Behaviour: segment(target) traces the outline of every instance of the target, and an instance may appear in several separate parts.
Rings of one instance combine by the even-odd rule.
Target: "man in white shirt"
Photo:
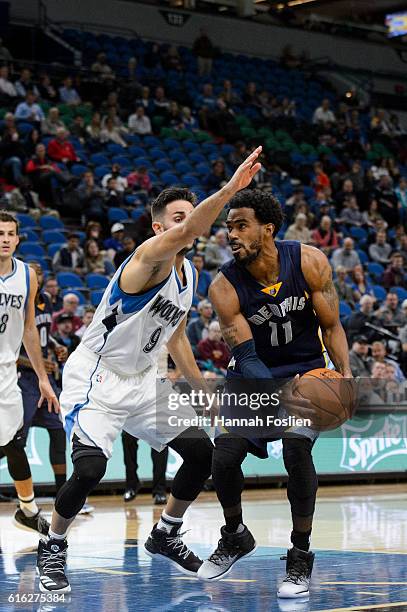
[[[15,87],[9,79],[9,70],[7,66],[0,67],[0,94],[6,95],[10,97],[17,97],[17,92]]]
[[[144,135],[147,134],[151,134],[152,131],[151,122],[148,116],[145,115],[145,110],[143,106],[139,106],[134,114],[130,115],[128,122],[129,129],[132,133]]]
[[[20,120],[18,119],[35,122],[41,122],[46,118],[42,109],[36,102],[36,96],[32,91],[28,91],[27,93],[25,102],[21,102],[17,107],[15,111],[15,119]]]
[[[334,113],[330,109],[330,102],[327,98],[322,101],[321,106],[316,109],[313,116],[313,123],[315,124],[324,123],[322,124],[329,123],[335,123],[336,119]]]
[[[108,185],[108,181],[112,178],[116,179],[116,183],[117,191],[123,192],[127,189],[128,183],[126,178],[120,175],[120,165],[115,163],[116,164],[112,164],[112,168],[111,172],[103,176],[101,183],[102,187],[106,189]]]

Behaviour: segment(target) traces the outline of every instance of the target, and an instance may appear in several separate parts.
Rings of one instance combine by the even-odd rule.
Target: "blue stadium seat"
[[[367,231],[364,229],[360,227],[352,227],[350,230],[350,236],[356,240],[360,240],[367,239],[368,235]]]
[[[34,127],[32,124],[27,122],[21,121],[22,122],[17,122],[17,125],[16,125],[18,133],[22,136],[27,136],[32,130],[33,132]]]
[[[158,172],[169,172],[173,170],[173,165],[168,161],[164,159],[160,159],[155,162],[154,167]]]
[[[57,251],[59,251],[59,250],[64,243],[52,243],[54,244],[49,244],[47,247],[48,256],[52,258],[53,258]]]
[[[79,305],[83,306],[86,304],[86,300],[85,297],[81,291],[75,290],[75,288],[71,288],[69,287],[62,291],[62,296],[64,296],[69,293],[73,293],[78,297],[79,301]]]
[[[160,177],[160,180],[165,184],[163,185],[169,186],[176,185],[180,183],[178,176],[173,173],[169,172],[163,172]]]
[[[39,241],[39,237],[37,233],[34,230],[25,228],[21,233],[20,231],[20,239],[24,239],[25,242],[34,242],[34,243]]]
[[[339,313],[341,318],[349,316],[352,312],[351,308],[346,302],[342,301],[340,301],[339,306]]]
[[[181,182],[183,186],[190,188],[196,185],[197,181],[197,177],[192,175],[186,174],[185,174],[181,176]]]
[[[144,212],[144,210],[140,208],[137,208],[131,211],[131,217],[133,220],[137,220]]]
[[[23,229],[31,228],[35,228],[38,226],[37,225],[35,221],[30,215],[22,213],[18,213],[16,216],[19,222],[20,228]]]
[[[61,220],[51,216],[50,216],[45,215],[40,218],[39,223],[41,227],[43,230],[60,229],[64,229],[64,225],[62,221]]]
[[[186,161],[180,161],[175,164],[175,166],[176,170],[181,174],[186,174],[194,172],[194,169],[191,164]]]
[[[34,256],[45,257],[46,255],[45,249],[41,245],[36,242],[24,242],[19,247],[19,253],[24,256]]]
[[[152,148],[149,153],[152,159],[155,160],[163,159],[167,158],[167,152],[159,148]]]
[[[146,153],[144,149],[142,147],[135,145],[131,145],[127,150],[127,151],[131,156],[135,158],[139,157],[143,157]]]
[[[406,298],[407,300],[407,290],[401,287],[394,286],[390,288],[390,292],[393,293],[397,294],[400,302],[403,302]]]
[[[377,300],[381,301],[385,300],[387,293],[385,289],[382,286],[378,285],[374,285],[373,288],[374,296],[375,296]]]
[[[30,263],[38,263],[41,267],[44,272],[49,272],[50,270],[49,264],[46,258],[45,257],[35,256],[29,256],[25,258],[25,262],[29,264]]]
[[[109,158],[105,155],[100,153],[96,153],[90,156],[90,162],[96,166],[104,165],[108,165],[110,162]]]
[[[192,152],[188,157],[189,160],[197,164],[203,163],[207,163],[207,159],[206,158],[203,154],[194,152]]]
[[[46,244],[57,243],[62,243],[66,242],[66,236],[61,232],[57,230],[44,230],[42,233],[42,239]]]
[[[188,160],[189,156],[184,152],[180,149],[176,149],[168,152],[168,157],[174,162],[178,162],[182,161],[186,162]]]
[[[121,166],[127,166],[132,164],[132,162],[130,158],[126,156],[122,155],[116,155],[112,157],[112,163],[118,164]]]
[[[73,175],[79,177],[83,175],[84,173],[88,171],[88,167],[84,165],[80,164],[73,164],[71,168],[71,171]]]
[[[195,173],[196,172],[200,174],[198,175],[205,176],[210,173],[211,170],[208,164],[204,163],[199,163],[194,169]]]
[[[89,289],[105,289],[108,285],[110,280],[103,275],[102,274],[90,273],[85,278],[86,284]]]
[[[198,152],[199,151],[201,147],[200,146],[197,142],[188,140],[187,140],[183,142],[183,146],[185,150],[190,151]]]
[[[367,270],[370,275],[376,278],[380,278],[383,275],[384,271],[384,267],[380,264],[376,262],[369,262],[367,265]]]
[[[90,297],[90,301],[93,306],[97,307],[101,301],[102,297],[103,297],[104,291],[102,290],[95,290],[91,292]]]
[[[368,263],[369,261],[369,259],[365,251],[361,250],[362,249],[357,249],[357,253],[358,253],[361,264],[364,265]]]
[[[113,155],[120,155],[125,153],[126,152],[126,148],[121,146],[121,145],[113,143],[109,143],[106,147],[107,151]]]
[[[129,219],[128,218],[128,216],[127,211],[117,207],[113,207],[108,210],[108,218],[109,222],[113,223],[114,222],[118,222]]]
[[[110,173],[111,172],[111,168],[107,166],[99,166],[95,168],[94,173],[95,177],[98,179],[102,179],[105,175]]]
[[[75,273],[71,272],[59,272],[57,275],[57,281],[61,288],[65,288],[69,287],[76,288],[83,288],[84,286],[83,282],[80,276]]]
[[[156,137],[152,136],[147,136],[143,138],[143,143],[149,147],[158,147],[161,145],[161,141]]]

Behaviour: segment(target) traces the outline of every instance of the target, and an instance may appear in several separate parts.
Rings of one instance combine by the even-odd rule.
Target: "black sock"
[[[60,489],[66,481],[66,473],[64,474],[54,474],[55,481],[56,485],[56,494],[58,493]]]
[[[310,542],[311,530],[304,532],[300,532],[293,530],[291,533],[291,541],[294,546],[299,549],[303,551],[308,552],[310,547]]]
[[[242,515],[242,511],[239,512],[241,513],[229,517],[225,517],[225,524],[226,522],[225,530],[229,533],[234,533],[238,530],[239,525],[243,523]]]

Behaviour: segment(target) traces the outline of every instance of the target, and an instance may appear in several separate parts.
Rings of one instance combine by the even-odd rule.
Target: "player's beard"
[[[248,248],[242,246],[240,251],[234,254],[235,259],[240,265],[246,266],[252,263],[257,259],[261,252],[261,241],[257,240],[251,243]],[[243,250],[244,254],[240,254]]]

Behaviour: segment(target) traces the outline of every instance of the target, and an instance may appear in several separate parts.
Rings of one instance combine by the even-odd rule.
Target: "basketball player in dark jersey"
[[[270,193],[247,189],[233,196],[228,207],[227,228],[234,259],[224,265],[212,283],[209,294],[220,321],[223,337],[231,349],[233,358],[226,378],[239,376],[244,379],[288,379],[314,369],[328,366],[327,352],[335,367],[343,376],[351,378],[346,337],[339,318],[338,299],[333,285],[331,268],[325,255],[316,248],[293,241],[274,241],[282,225],[283,215],[280,204]],[[263,458],[267,458],[266,439],[251,439],[229,432],[219,434],[216,439],[212,468],[212,477],[225,517],[217,550],[198,570],[198,577],[207,580],[216,580],[225,576],[237,560],[255,551],[254,537],[243,523],[241,501],[244,479],[241,465],[248,452]],[[310,428],[290,428],[290,436],[282,436],[284,462],[289,477],[287,490],[293,524],[291,539],[293,546],[287,553],[287,574],[278,592],[279,597],[303,597],[309,595],[309,584],[314,556],[309,550],[317,487],[317,479],[311,452],[318,433]],[[295,397],[294,382],[288,395]],[[323,345],[319,335],[320,328],[322,335]]]
[[[49,412],[45,404],[38,409],[39,393],[34,370],[23,346],[18,360],[19,383],[22,393],[24,412],[24,421],[23,434],[26,441],[29,428],[35,426],[47,428],[50,439],[49,455],[55,479],[57,492],[66,480],[66,437],[62,423],[57,413]],[[48,297],[42,290],[44,278],[41,266],[37,263],[30,263],[29,266],[34,269],[37,276],[38,289],[35,301],[35,321],[39,336],[44,363],[50,383],[57,397],[59,397],[60,391],[55,377],[58,367],[56,362],[51,359],[50,349],[54,352],[59,361],[67,361],[67,348],[55,342],[50,333],[52,318],[52,307]]]

